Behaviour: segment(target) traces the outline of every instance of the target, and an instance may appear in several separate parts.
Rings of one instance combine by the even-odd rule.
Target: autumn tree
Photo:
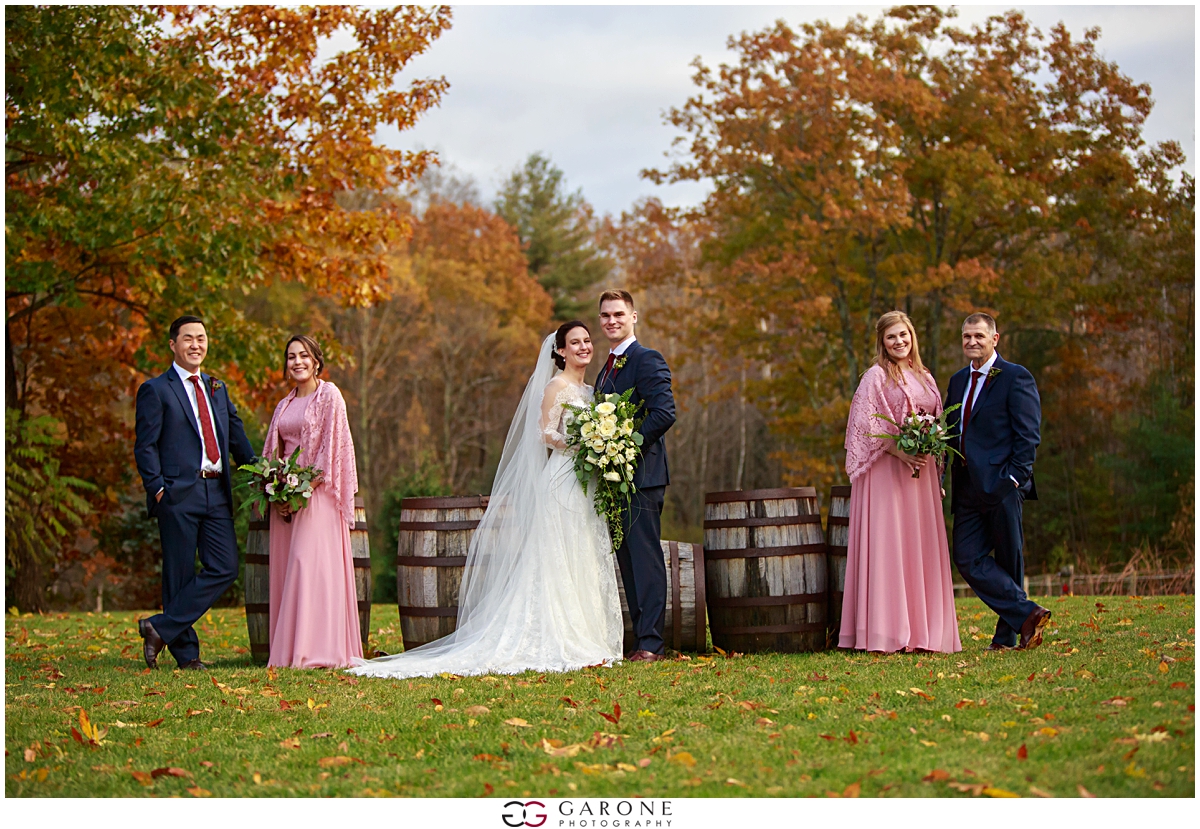
[[[495,211],[515,228],[524,250],[529,270],[554,300],[554,317],[564,320],[584,314],[594,304],[591,297],[581,297],[580,293],[602,281],[611,272],[611,263],[597,242],[598,223],[591,206],[584,198],[581,191],[567,192],[563,173],[542,153],[533,153],[504,183],[495,200]]]
[[[337,195],[359,189],[383,190],[420,174],[429,156],[381,147],[375,135],[383,125],[404,129],[438,101],[447,84],[442,78],[397,84],[399,73],[450,25],[449,9],[409,7],[375,10],[332,6],[301,8],[85,7],[25,6],[6,14],[6,386],[9,404],[23,417],[48,414],[66,425],[65,442],[57,450],[63,471],[101,484],[101,511],[120,508],[133,479],[130,455],[133,389],[148,370],[162,370],[167,322],[185,310],[206,316],[213,334],[210,368],[229,381],[240,399],[254,401],[275,361],[279,332],[246,318],[240,305],[256,288],[298,282],[343,304],[361,304],[382,298],[390,288],[386,256],[408,237],[407,221],[390,203],[369,211],[345,211]],[[349,47],[331,56],[317,53],[333,35],[349,36]]]
[[[873,353],[873,322],[885,309],[904,308],[917,322],[923,356],[942,384],[961,365],[957,327],[969,309],[991,310],[1001,323],[1003,353],[1035,370],[1048,405],[1039,475],[1050,493],[1066,493],[1057,510],[1075,523],[1076,544],[1097,548],[1113,538],[1087,540],[1081,528],[1099,507],[1100,493],[1069,479],[1100,448],[1126,458],[1130,449],[1114,446],[1115,414],[1164,365],[1166,352],[1190,348],[1190,335],[1181,335],[1194,307],[1186,239],[1192,225],[1191,179],[1178,173],[1183,157],[1175,144],[1146,147],[1140,133],[1151,106],[1150,90],[1099,56],[1095,29],[1076,40],[1061,23],[1043,35],[1018,12],[997,15],[968,30],[952,26],[953,12],[929,7],[897,7],[871,23],[860,17],[840,27],[821,22],[794,29],[783,23],[729,40],[737,60],[714,69],[696,63],[697,94],[667,117],[681,132],[674,164],[646,175],[659,182],[705,181],[713,192],[685,221],[704,223],[703,260],[716,270],[704,289],[706,313],[728,351],[754,363],[747,391],[783,441],[790,480],[823,487],[843,477],[841,448],[848,402]],[[1166,351],[1142,346],[1168,327],[1175,332]],[[1191,396],[1175,395],[1174,408],[1188,421]],[[1191,473],[1181,468],[1165,488],[1176,493]],[[1172,493],[1160,509],[1178,512],[1179,499]],[[1144,314],[1153,295],[1164,311]],[[1076,461],[1057,464],[1059,453],[1077,453]],[[1152,268],[1142,265],[1147,251],[1157,251]]]

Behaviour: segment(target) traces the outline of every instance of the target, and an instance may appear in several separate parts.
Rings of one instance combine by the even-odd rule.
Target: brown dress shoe
[[[185,664],[180,666],[180,670],[207,670],[207,667],[200,659],[196,658]]]
[[[635,662],[655,662],[664,660],[665,656],[661,654],[657,654],[644,650],[638,650],[629,655],[628,661]]]
[[[143,655],[148,668],[157,668],[157,657],[166,644],[162,639],[149,621],[141,618],[138,623],[139,634],[143,637]]]
[[[1020,640],[1016,650],[1028,650],[1038,647],[1042,642],[1043,630],[1049,622],[1052,614],[1048,609],[1038,606],[1030,615],[1022,625],[1020,633]]]
[[[993,642],[989,644],[986,650],[989,651],[1003,651],[1014,650],[1013,646],[1004,645]]]

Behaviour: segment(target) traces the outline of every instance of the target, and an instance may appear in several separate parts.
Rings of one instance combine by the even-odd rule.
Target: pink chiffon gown
[[[345,668],[362,655],[349,526],[330,479],[337,480],[329,475],[316,487],[307,505],[293,516],[289,524],[274,512],[270,518],[269,567],[270,589],[269,625],[270,629],[270,666],[301,668]],[[276,432],[281,455],[288,458],[300,443],[307,423],[313,420],[310,408],[318,405],[318,392],[297,400],[292,393],[278,407],[267,440]],[[307,447],[298,460],[305,465],[314,465],[312,458],[324,454],[315,447]],[[335,394],[341,403],[340,393],[328,383],[322,383],[322,395]],[[308,433],[319,431],[318,440],[331,430],[318,425]],[[344,420],[344,402],[340,411]]]
[[[839,647],[881,652],[916,651],[959,652],[961,647],[953,597],[951,568],[940,490],[940,470],[930,465],[914,480],[910,467],[885,451],[885,439],[868,437],[873,433],[897,433],[898,429],[871,414],[885,414],[899,423],[911,410],[939,414],[943,405],[933,377],[905,370],[905,385],[896,384],[880,366],[873,366],[863,377],[852,403],[846,438],[847,470],[852,482],[848,548]]]

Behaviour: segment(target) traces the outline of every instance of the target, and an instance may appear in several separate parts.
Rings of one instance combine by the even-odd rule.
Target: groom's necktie
[[[616,359],[615,353],[610,352],[605,365],[600,375],[600,379],[598,382],[598,387],[602,387],[610,374]]]
[[[202,430],[205,455],[209,461],[215,465],[218,461],[220,456],[216,438],[206,398],[202,390],[198,376],[192,376],[188,378],[193,384],[195,388],[197,407],[199,412]]]
[[[964,409],[960,434],[964,434],[971,417],[975,393],[976,385],[978,378],[982,377],[983,372],[976,370],[972,370],[972,377],[969,391]]]

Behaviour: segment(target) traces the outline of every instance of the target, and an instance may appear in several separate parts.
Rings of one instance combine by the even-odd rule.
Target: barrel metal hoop
[[[839,516],[829,515],[826,523],[830,526],[849,526],[850,522],[849,516]]]
[[[735,627],[722,628],[714,626],[711,632],[717,636],[726,635],[749,635],[783,633],[794,633],[823,631],[827,628],[825,622],[812,623]]]
[[[399,616],[426,617],[457,617],[458,613],[458,606],[446,607],[420,607],[398,606]]]
[[[248,525],[248,530],[252,532],[257,531],[269,531],[270,526],[269,524],[269,520],[251,520]]]
[[[245,610],[247,614],[256,613],[269,613],[270,607],[269,603],[247,603],[245,606]]]
[[[265,653],[269,654],[270,648],[268,643],[251,643],[250,648],[252,653]]]
[[[844,556],[848,554],[848,545],[828,545],[828,550],[830,555],[837,555]]]
[[[705,494],[705,503],[744,502],[760,500],[777,500],[793,498],[799,499],[816,497],[816,489],[812,487],[796,487],[794,488],[779,488],[755,490],[740,490],[709,493]]]
[[[368,557],[353,557],[353,567],[361,569],[371,569],[371,559]]]
[[[270,560],[268,554],[246,554],[245,559],[245,563],[248,565],[269,565]]]
[[[436,509],[457,509],[486,508],[489,500],[489,496],[463,496],[459,497],[416,497],[402,499],[401,510]]]
[[[368,525],[366,521],[356,521],[353,527],[353,531],[364,531],[368,530]]]
[[[804,555],[825,552],[828,546],[823,542],[810,544],[769,547],[761,547],[739,548],[720,550],[711,550],[706,553],[708,560],[721,559],[756,558],[778,556]]]
[[[439,567],[464,566],[466,561],[466,556],[448,556],[444,557],[426,556],[396,556],[396,566]]]
[[[473,530],[477,528],[479,521],[475,520],[451,521],[425,522],[413,521],[399,523],[399,530],[404,531],[450,531]]]
[[[370,612],[372,604],[371,600],[361,600],[357,601],[358,610],[361,612]]]
[[[779,596],[738,597],[715,597],[709,600],[712,606],[733,608],[744,607],[759,607],[789,605],[794,605],[823,602],[827,599],[827,592],[820,593],[790,594]]]
[[[705,520],[704,529],[742,528],[766,526],[778,526],[808,524],[821,524],[821,516],[817,513],[812,514],[788,516]]]
[[[673,648],[678,651],[682,649],[682,617],[680,571],[679,543],[671,540],[669,547],[672,583],[672,626]]]

